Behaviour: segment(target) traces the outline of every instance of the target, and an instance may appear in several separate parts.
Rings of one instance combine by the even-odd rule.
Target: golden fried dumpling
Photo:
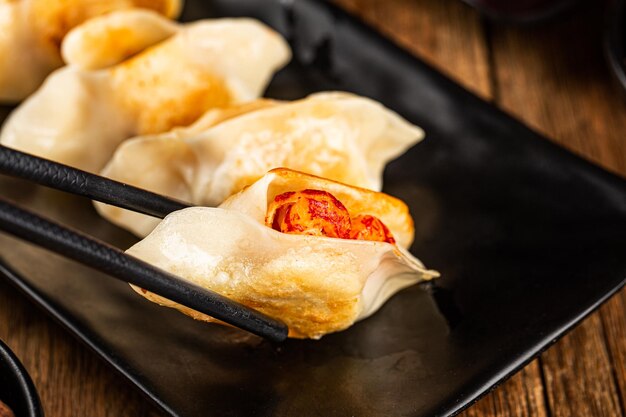
[[[61,46],[61,54],[66,64],[76,66],[86,70],[96,70],[115,65],[143,50],[162,41],[175,34],[179,28],[179,24],[173,21],[168,20],[155,13],[151,13],[141,9],[135,9],[93,18],[68,33]]]
[[[191,208],[176,212],[165,218],[150,235],[126,252],[203,287],[210,289],[281,320],[288,324],[290,337],[313,338],[344,329],[376,312],[393,294],[419,281],[438,277],[438,272],[428,270],[406,250],[413,240],[413,223],[406,205],[399,200],[385,194],[350,186],[286,169],[276,169],[226,201],[218,208]],[[175,308],[197,319],[210,321],[214,319],[136,287],[138,293],[159,304]]]
[[[190,128],[162,134],[131,139],[120,146],[102,174],[113,179],[198,205],[217,206],[229,196],[255,181],[273,168],[284,167],[370,189],[381,190],[382,172],[386,163],[399,155],[423,138],[423,131],[373,100],[347,93],[319,93],[294,102],[260,102],[255,106],[231,109],[225,116],[223,112],[208,112],[200,122]],[[144,237],[158,223],[156,219],[114,207],[97,204],[102,216]]]
[[[274,72],[288,61],[291,51],[281,36],[260,22],[252,19],[225,19],[205,20],[179,26],[152,12],[136,9],[131,11],[114,12],[89,21],[73,30],[67,37],[69,46],[63,50],[70,64],[50,75],[41,88],[14,111],[7,121],[0,136],[0,142],[7,146],[93,172],[99,172],[107,162],[120,142],[132,136],[165,132],[175,127],[190,125],[210,109],[229,106],[255,99],[262,93]],[[123,30],[126,36],[116,36]]]
[[[0,101],[7,102],[21,101],[38,88],[47,75],[55,69],[63,65],[60,52],[60,45],[67,32],[90,18],[111,12],[135,7],[149,9],[169,18],[176,18],[182,6],[182,0],[0,0]]]

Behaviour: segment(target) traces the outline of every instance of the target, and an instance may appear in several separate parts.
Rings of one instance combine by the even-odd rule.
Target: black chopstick
[[[240,328],[273,341],[280,342],[286,339],[288,331],[287,326],[281,322],[229,299],[216,293],[193,284],[149,264],[105,243],[27,211],[0,197],[0,230],[96,269],[123,281],[132,283],[144,289]]]
[[[0,229],[99,270],[152,292],[223,321],[274,341],[282,341],[286,338],[288,329],[283,323],[213,292],[190,283],[150,265],[98,240],[45,219],[0,199]],[[0,145],[0,173],[23,179],[115,206],[162,218],[172,212],[189,207],[188,204],[91,173]]]
[[[164,217],[174,211],[189,207],[188,204],[94,174],[16,150],[0,145],[0,173],[28,180],[49,187],[90,198],[97,201],[160,218]]]

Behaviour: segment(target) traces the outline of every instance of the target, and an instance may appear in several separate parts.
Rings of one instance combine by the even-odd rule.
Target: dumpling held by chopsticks
[[[272,171],[251,186],[231,197],[218,208],[190,208],[171,214],[146,238],[128,250],[130,254],[190,281],[282,320],[289,326],[289,337],[313,338],[344,329],[376,312],[393,294],[419,281],[438,277],[438,272],[428,270],[406,250],[413,240],[413,222],[404,203],[390,196],[285,169]],[[211,321],[216,320],[136,287],[138,292],[154,302],[177,309],[197,319]]]
[[[105,165],[120,142],[135,135],[165,132],[174,127],[190,125],[208,109],[237,104],[258,98],[274,72],[288,61],[290,54],[289,46],[278,34],[260,22],[250,19],[227,19],[205,20],[179,26],[153,13],[138,10],[118,12],[87,21],[68,35],[64,51],[70,65],[54,72],[39,90],[14,111],[7,121],[0,136],[0,142],[7,146],[96,173]],[[121,30],[125,34],[121,41],[118,35]],[[127,59],[128,50],[135,54]]]
[[[63,65],[60,50],[61,42],[68,31],[92,17],[118,10],[138,7],[152,10],[170,18],[178,17],[182,4],[182,0],[16,0],[0,0],[0,101],[5,102],[21,101],[38,88],[47,75],[55,69]]]
[[[210,111],[192,127],[163,134],[134,138],[121,145],[102,174],[110,178],[193,204],[215,206],[231,195],[260,178],[269,170],[280,167],[293,169],[368,189],[381,190],[382,172],[386,163],[399,155],[423,138],[423,131],[373,100],[347,93],[319,93],[294,102],[273,102],[265,100],[224,111]],[[100,213],[109,220],[144,237],[157,224],[158,220],[112,206],[96,204]]]

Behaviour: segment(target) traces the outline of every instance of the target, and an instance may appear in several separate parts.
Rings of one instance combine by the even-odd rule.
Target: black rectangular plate
[[[462,88],[335,7],[319,1],[225,0],[208,2],[187,0],[185,19],[225,16],[249,16],[261,19],[286,35],[294,49],[294,61],[276,77],[268,91],[268,96],[294,100],[318,90],[345,90],[375,98],[426,130],[428,139],[389,165],[385,173],[385,191],[407,201],[416,220],[416,239],[411,251],[443,276],[434,287],[415,286],[393,297],[376,315],[341,333],[326,336],[320,341],[294,341],[275,346],[232,329],[195,322],[172,310],[156,306],[135,295],[125,284],[111,281],[97,273],[7,237],[0,235],[0,252],[5,262],[3,274],[59,320],[171,415],[183,417],[226,416],[445,416],[454,414],[515,371],[624,285],[626,274],[626,182],[566,152]],[[0,177],[1,194],[125,249],[135,240],[97,216],[87,201]]]

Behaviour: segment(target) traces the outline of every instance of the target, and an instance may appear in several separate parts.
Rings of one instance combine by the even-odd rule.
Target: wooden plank
[[[612,373],[613,367],[606,346],[600,314],[594,314],[580,326],[545,353],[542,357],[543,368],[550,408],[554,417],[579,416],[609,416],[618,417],[623,416],[615,382]]]
[[[602,54],[601,41],[603,22],[602,9],[588,4],[560,22],[531,29],[490,24],[492,60],[494,64],[496,103],[568,149],[622,176],[626,175],[626,143],[623,139],[626,126],[626,103],[621,91],[614,84]],[[626,336],[623,329],[626,306],[623,301],[626,293],[622,291],[617,298],[591,317],[542,356],[542,361],[550,412],[554,416],[622,416],[625,380]]]
[[[488,53],[479,16],[474,10],[456,0],[334,0],[337,4],[359,17],[392,39],[465,87],[484,98],[491,99],[491,92]]]
[[[613,81],[602,52],[603,10],[591,2],[581,8],[569,18],[553,24],[530,28],[491,25],[491,46],[495,68],[496,99],[499,106],[511,113],[564,147],[622,176],[626,176],[626,100],[624,94]]]
[[[619,395],[622,411],[626,411],[626,290],[622,292],[609,301],[606,305],[601,308],[600,313],[608,345],[610,359],[613,364],[613,376],[618,385]]]
[[[490,417],[494,416],[503,417],[548,417],[544,399],[544,391],[541,379],[539,360],[535,360],[500,387],[493,391],[460,415],[464,417]]]
[[[31,376],[38,390],[47,417],[88,416],[92,417],[119,416],[155,417],[160,415],[153,406],[140,396],[130,383],[113,371],[41,311],[4,281],[0,281],[0,339],[4,340],[21,360]]]

